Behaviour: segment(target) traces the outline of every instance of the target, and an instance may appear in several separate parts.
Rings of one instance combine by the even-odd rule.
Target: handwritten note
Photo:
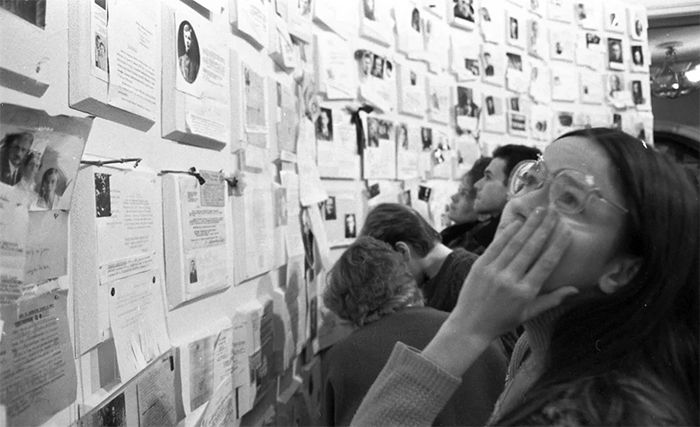
[[[29,213],[29,217],[25,271],[25,283],[32,283],[62,276],[67,274],[67,256],[68,212],[55,210],[53,211],[35,211]]]

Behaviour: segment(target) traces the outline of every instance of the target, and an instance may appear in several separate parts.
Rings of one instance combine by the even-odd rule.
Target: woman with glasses
[[[495,337],[523,323],[526,331],[517,344],[510,362],[506,384],[488,424],[507,425],[698,425],[698,255],[700,243],[698,191],[683,170],[636,138],[615,130],[601,128],[570,133],[551,143],[540,160],[517,166],[510,177],[511,198],[504,211],[496,238],[474,265],[460,293],[458,304],[432,341],[420,352],[398,342],[380,377],[371,388],[353,420],[354,425],[428,425],[461,382],[459,378]]]

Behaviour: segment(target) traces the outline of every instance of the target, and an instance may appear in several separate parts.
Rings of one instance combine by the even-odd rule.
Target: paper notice
[[[287,194],[287,219],[286,242],[288,257],[290,258],[295,256],[304,255],[304,250],[303,241],[298,219],[299,219],[301,210],[299,196],[299,177],[296,173],[289,171],[280,171],[280,177],[281,183]]]
[[[0,228],[1,232],[0,237],[0,305],[17,300],[21,295],[20,290],[24,276],[25,255],[27,242],[28,218],[27,206],[22,203],[22,196],[21,192],[4,184],[0,184]]]
[[[237,24],[238,30],[246,34],[262,46],[266,46],[268,39],[268,22],[267,3],[259,0],[236,0]]]
[[[170,348],[170,344],[166,326],[162,290],[157,273],[152,271],[114,281],[110,284],[109,311],[110,325],[113,334],[116,350],[120,380],[125,383],[154,360]]]
[[[363,179],[396,179],[396,152],[394,132],[394,127],[392,122],[374,117],[367,118],[367,141],[362,153],[363,167]]]
[[[235,409],[233,396],[233,385],[231,377],[228,377],[219,385],[211,397],[203,414],[195,426],[200,427],[214,427],[231,425],[235,415],[234,411]]]
[[[5,323],[4,337],[0,343],[0,403],[7,408],[7,425],[42,425],[52,416],[74,402],[76,398],[77,381],[67,314],[67,289],[43,294],[35,298],[0,307],[0,314]]]
[[[109,85],[108,100],[109,104],[151,120],[156,120],[157,92],[157,82],[160,77],[158,73],[158,54],[157,35],[160,34],[159,23],[153,8],[149,7],[150,3],[131,0],[109,0],[109,20],[107,28],[109,43]]]
[[[195,179],[179,179],[184,253],[186,264],[184,271],[187,294],[192,297],[199,295],[209,289],[216,289],[228,286],[227,278],[225,207],[215,206],[207,206],[206,193],[203,193],[201,187]],[[225,180],[209,179],[206,184],[219,186],[221,191],[225,191]]]
[[[247,189],[244,194],[246,253],[246,273],[247,277],[257,276],[271,269],[274,261],[273,256],[275,249],[273,248],[274,238],[273,232],[274,226],[272,191],[272,187],[268,177],[264,175],[249,174],[246,177]]]
[[[154,267],[155,255],[161,242],[157,239],[159,223],[156,219],[156,215],[160,215],[160,184],[155,175],[140,172],[103,168],[99,168],[94,171],[98,260],[100,281],[104,283],[130,275],[150,270]]]
[[[109,79],[108,68],[108,50],[107,27],[107,6],[106,1],[99,2],[90,2],[91,12],[91,41],[94,41],[94,45],[91,50],[91,74],[107,83]]]
[[[327,194],[321,183],[319,170],[316,162],[315,149],[315,143],[316,137],[315,132],[315,128],[312,122],[308,120],[300,120],[300,132],[297,149],[298,153],[299,183],[300,201],[303,206],[309,206],[314,205],[327,199]]]
[[[172,352],[168,352],[156,360],[152,364],[140,379],[137,384],[137,390],[139,413],[139,421],[140,427],[148,427],[171,426],[177,424],[177,420],[175,390],[175,372]]]
[[[33,283],[63,276],[67,274],[67,257],[68,247],[67,243],[68,229],[68,212],[55,210],[53,211],[38,211],[29,213],[29,221],[26,252],[25,275],[24,283]]]

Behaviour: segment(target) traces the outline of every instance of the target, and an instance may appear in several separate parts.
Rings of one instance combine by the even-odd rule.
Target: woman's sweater
[[[668,407],[659,401],[668,402],[667,389],[653,378],[647,380],[642,372],[634,377],[616,372],[584,379],[571,387],[552,395],[552,399],[543,407],[533,412],[518,423],[526,425],[599,425],[610,423],[636,425],[674,425],[683,424],[682,409]],[[429,426],[446,402],[461,384],[461,379],[453,376],[421,355],[419,351],[398,342],[395,347],[389,360],[358,409],[352,422],[353,426]],[[516,346],[509,367],[505,390],[499,398],[488,424],[493,425],[502,416],[522,401],[524,392],[530,388],[544,371],[543,359],[548,349],[551,326],[559,313],[549,312],[525,324],[525,332]],[[618,414],[610,413],[611,400],[622,403],[623,411]],[[601,393],[596,387],[601,384],[607,385]]]

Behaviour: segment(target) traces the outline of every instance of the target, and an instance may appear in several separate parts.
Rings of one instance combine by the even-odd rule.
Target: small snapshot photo
[[[514,97],[510,97],[508,98],[509,102],[509,111],[514,112],[520,112],[520,98],[516,96]]]
[[[506,37],[508,44],[518,47],[525,47],[525,42],[524,31],[521,27],[525,22],[525,20],[521,18],[521,14],[511,13],[509,11],[506,24],[507,26],[506,33]]]
[[[418,199],[425,202],[429,202],[432,191],[431,187],[421,185],[419,186],[418,195]]]
[[[368,192],[370,200],[371,199],[379,195],[380,193],[380,188],[379,183],[374,183],[368,187]]]
[[[409,150],[408,129],[406,123],[399,123],[396,129],[396,144],[397,148],[405,150]]]
[[[346,214],[344,220],[345,218],[345,238],[355,238],[357,234],[356,227],[356,219],[355,214]]]
[[[480,75],[480,71],[479,62],[477,58],[466,58],[464,59],[465,69],[474,76],[477,77]]]
[[[640,80],[633,80],[631,84],[632,92],[632,98],[635,105],[645,105],[646,101],[643,90],[642,81]]]
[[[509,69],[513,69],[519,71],[523,71],[523,64],[521,55],[512,53],[507,53],[507,59],[508,57],[507,65]]]
[[[610,73],[608,76],[607,82],[608,96],[612,98],[619,98],[624,90],[624,81],[622,73]]]
[[[607,42],[608,46],[608,61],[610,69],[623,69],[624,65],[623,54],[622,40],[617,38],[608,38]]]
[[[626,10],[623,4],[614,1],[608,1],[604,3],[605,11],[605,29],[609,31],[620,32],[624,32],[626,25]]]
[[[372,21],[376,21],[375,6],[375,0],[363,0],[363,11],[364,19],[366,19]]]
[[[527,39],[527,50],[530,55],[537,57],[542,57],[543,52],[542,51],[541,40],[540,21],[536,19],[528,19],[527,32],[528,32]]]
[[[185,82],[192,84],[197,78],[200,65],[200,51],[196,34],[193,25],[188,21],[185,20],[180,23],[178,30],[177,42],[178,62],[179,71]]]
[[[632,45],[631,48],[632,65],[633,69],[638,70],[644,70],[645,64],[644,54],[642,45]]]
[[[421,21],[420,10],[416,7],[417,8],[413,8],[411,15],[411,28],[416,32],[420,33],[421,31]]]
[[[333,131],[332,110],[327,108],[321,108],[319,116],[316,121],[316,140],[331,141],[333,140]]]
[[[336,200],[335,196],[329,196],[329,198],[325,200],[323,208],[324,216],[324,220],[337,220],[336,207]]]
[[[197,283],[198,281],[198,273],[197,268],[196,261],[194,258],[187,261],[187,269],[189,273],[189,282],[190,284]]]
[[[421,127],[421,132],[422,150],[425,152],[430,152],[432,148],[432,129],[427,127]]]
[[[644,37],[646,25],[646,15],[644,9],[632,9],[631,12],[631,17],[629,23],[630,27],[629,29],[629,33],[632,39],[637,40],[642,40]]]
[[[409,74],[409,81],[411,86],[416,86],[417,84],[417,76],[415,72],[414,71],[410,71]]]
[[[101,70],[106,72],[108,71],[107,58],[107,43],[106,36],[102,34],[95,33],[95,43],[94,52],[95,62],[95,66]]]
[[[453,0],[451,7],[453,18],[453,23],[458,26],[470,29],[473,28],[475,20],[475,12],[473,2],[473,0]]]
[[[458,101],[456,111],[458,116],[477,117],[478,113],[478,107],[474,101],[474,96],[473,89],[468,87],[458,86],[457,91]]]
[[[110,182],[110,174],[102,173],[94,173],[96,212],[96,218],[111,217],[111,205]]]
[[[377,55],[373,55],[373,59],[371,71],[372,76],[382,79],[384,78],[384,65],[385,59],[381,56]]]
[[[379,147],[379,124],[380,120],[376,118],[371,118],[371,116],[368,120],[368,144],[367,142],[368,147]]]

